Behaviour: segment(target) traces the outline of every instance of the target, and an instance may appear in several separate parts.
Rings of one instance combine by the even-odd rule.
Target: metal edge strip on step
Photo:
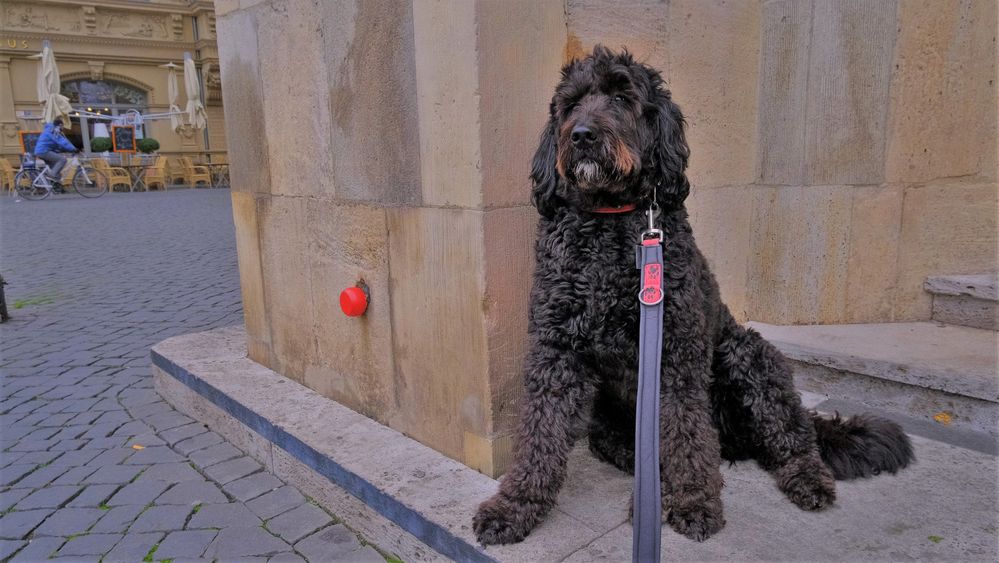
[[[397,525],[439,553],[456,561],[497,562],[477,548],[380,490],[373,484],[345,468],[329,457],[316,450],[197,376],[152,349],[150,353],[153,364],[297,460],[348,492]]]

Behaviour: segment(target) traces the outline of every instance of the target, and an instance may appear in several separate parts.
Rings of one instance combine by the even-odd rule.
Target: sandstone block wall
[[[598,41],[612,47],[626,46],[640,58],[662,69],[688,120],[693,191],[688,203],[699,244],[711,261],[727,302],[739,318],[782,324],[886,322],[930,319],[930,299],[921,287],[926,276],[941,273],[980,273],[997,271],[997,84],[997,3],[991,0],[649,0],[630,2],[607,0],[567,0],[570,52],[584,52]]]
[[[688,202],[697,238],[718,276],[725,298],[737,316],[773,323],[883,322],[930,318],[930,302],[920,287],[926,275],[996,271],[996,5],[994,1],[852,0],[634,0],[217,0],[216,11],[245,316],[251,358],[485,473],[498,475],[508,463],[519,398],[536,213],[529,204],[529,163],[561,63],[599,43],[628,49],[662,70],[688,118],[693,192]],[[361,279],[371,288],[371,307],[363,318],[347,318],[338,310],[337,293]]]
[[[520,385],[517,377],[526,346],[526,309],[536,212],[529,205],[528,166],[564,54],[566,28],[561,1],[277,0],[217,3],[222,72],[226,80],[227,120],[232,147],[233,198],[250,357],[277,371],[484,472],[497,475],[507,462]],[[370,289],[370,308],[363,318],[348,318],[339,311],[338,292],[362,280]]]

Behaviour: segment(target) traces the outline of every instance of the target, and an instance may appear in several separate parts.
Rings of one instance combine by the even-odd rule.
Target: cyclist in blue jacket
[[[78,149],[62,134],[62,120],[58,118],[51,123],[46,124],[35,145],[35,155],[48,164],[50,171],[48,175],[57,191],[61,191],[60,179],[62,170],[66,163],[66,158],[59,152],[75,153]]]

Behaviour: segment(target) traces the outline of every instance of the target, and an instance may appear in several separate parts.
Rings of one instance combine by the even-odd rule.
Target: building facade
[[[41,51],[43,40],[50,40],[59,70],[63,93],[77,110],[116,116],[134,110],[143,114],[168,112],[169,104],[167,89],[168,70],[161,66],[170,62],[182,67],[185,52],[191,54],[199,71],[201,98],[207,110],[208,123],[204,131],[185,126],[175,133],[169,119],[147,120],[137,127],[137,137],[155,138],[160,144],[160,153],[168,155],[206,155],[212,160],[219,160],[226,152],[213,1],[207,0],[86,1],[72,0],[10,1],[0,3],[0,156],[13,160],[22,152],[19,132],[40,130],[40,106],[36,94],[37,59],[30,58]],[[68,138],[88,151],[94,136],[106,136],[103,126],[108,121],[74,116]],[[177,69],[180,109],[186,105],[182,68]]]

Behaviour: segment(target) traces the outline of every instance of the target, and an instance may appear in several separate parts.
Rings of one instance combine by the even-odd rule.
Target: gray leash
[[[663,232],[654,228],[654,218],[657,210],[654,206],[648,210],[649,227],[642,235],[640,243],[636,248],[636,263],[641,272],[639,364],[635,443],[633,527],[633,563],[659,562],[661,541],[661,502],[659,449],[660,381],[663,326]]]

